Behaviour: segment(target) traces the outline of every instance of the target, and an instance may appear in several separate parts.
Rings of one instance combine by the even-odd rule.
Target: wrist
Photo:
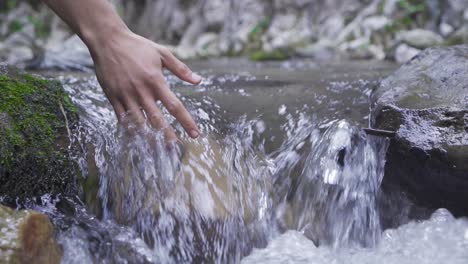
[[[132,33],[128,27],[123,23],[106,24],[102,24],[98,27],[90,27],[81,29],[79,34],[84,43],[87,45],[91,53],[94,53],[94,51],[105,48],[111,45],[116,42],[123,37],[128,36]]]

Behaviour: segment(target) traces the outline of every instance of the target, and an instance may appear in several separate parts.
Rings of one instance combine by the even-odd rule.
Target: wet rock
[[[14,205],[22,200],[48,194],[68,194],[75,193],[75,177],[78,170],[70,155],[70,132],[77,122],[76,110],[61,85],[57,82],[41,79],[18,71],[0,64],[0,114],[1,118],[0,143],[0,195],[4,198],[3,203]]]
[[[420,48],[422,49],[442,44],[443,40],[441,36],[433,32],[428,30],[418,29],[413,29],[415,30],[405,31],[398,34],[397,39],[404,43],[416,48]]]
[[[122,178],[115,176],[111,181],[110,188],[114,205],[113,209],[117,222],[124,224],[132,224],[140,217],[147,215],[151,218],[158,218],[165,210],[177,215],[180,220],[194,213],[201,215],[205,219],[210,219],[214,221],[226,221],[234,217],[238,217],[250,224],[257,216],[253,209],[252,205],[256,204],[255,197],[249,197],[248,193],[254,193],[255,186],[237,182],[232,170],[225,159],[223,152],[223,146],[215,140],[206,137],[196,142],[187,141],[183,143],[183,153],[177,166],[178,171],[174,171],[174,182],[170,183],[166,182],[163,187],[169,190],[159,190],[163,184],[155,185],[152,179],[137,179],[140,175],[134,175],[132,158],[128,157],[127,167]],[[248,169],[243,163],[240,167],[242,173],[246,174]],[[131,198],[129,192],[137,191],[141,193]],[[268,173],[265,166],[260,173]],[[241,200],[235,197],[241,192]],[[257,160],[249,156],[246,159]]]
[[[468,155],[468,45],[445,48],[431,48],[422,52],[382,82],[372,95],[372,127],[379,129],[396,131],[396,137],[392,139],[387,155],[387,162],[385,170],[385,181],[399,184],[417,201],[432,208],[447,208],[457,215],[468,215],[468,167],[467,163]]]
[[[62,255],[62,250],[55,239],[53,227],[47,215],[32,211],[16,211],[7,207],[0,205],[0,263],[28,263],[49,264],[60,263]]]
[[[407,62],[409,61],[418,54],[421,50],[414,48],[403,43],[404,44],[401,44],[396,48],[394,57],[395,61],[402,64]]]

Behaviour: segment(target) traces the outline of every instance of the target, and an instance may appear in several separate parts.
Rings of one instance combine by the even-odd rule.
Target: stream
[[[189,139],[175,120],[165,113],[180,136],[181,144],[166,146],[162,134],[148,126],[129,132],[119,127],[111,107],[93,75],[83,73],[45,72],[49,76],[60,79],[80,111],[80,125],[74,138],[81,147],[76,156],[84,175],[80,180],[83,190],[80,197],[43,197],[41,202],[33,207],[51,216],[58,233],[58,239],[64,249],[63,263],[375,263],[468,263],[468,220],[455,218],[445,209],[433,211],[414,205],[396,186],[382,186],[388,138],[367,135],[363,131],[369,124],[369,98],[373,85],[398,67],[392,63],[367,61],[318,64],[308,60],[256,63],[241,59],[219,59],[193,62],[189,65],[206,78],[200,86],[190,86],[169,74],[166,79],[199,123],[203,135],[197,140]]]

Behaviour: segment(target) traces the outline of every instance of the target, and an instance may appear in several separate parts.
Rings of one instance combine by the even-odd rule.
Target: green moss
[[[69,157],[68,149],[69,145],[68,131],[66,119],[71,121],[67,123],[73,126],[77,119],[76,109],[62,87],[59,82],[45,80],[26,74],[0,74],[0,113],[4,118],[0,120],[0,195],[9,197],[13,199],[50,193],[63,193],[73,182],[73,163]]]
[[[271,18],[270,17],[266,17],[262,19],[261,19],[252,29],[249,33],[248,38],[250,43],[251,42],[255,42],[260,41],[261,37],[268,28],[271,22]]]
[[[468,43],[468,41],[464,41],[466,40],[461,36],[454,36],[449,38],[445,41],[444,45],[447,46],[461,45],[462,44]]]
[[[288,54],[285,51],[281,50],[278,49],[271,52],[263,51],[262,50],[254,52],[251,54],[250,59],[254,61],[259,61],[278,60],[285,60],[289,58]]]

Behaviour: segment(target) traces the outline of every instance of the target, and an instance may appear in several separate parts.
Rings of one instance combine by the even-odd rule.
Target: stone
[[[395,61],[401,64],[408,62],[410,60],[418,54],[421,50],[414,48],[403,43],[403,44],[398,45],[398,47],[396,48],[394,57]]]
[[[422,29],[412,29],[414,30],[400,32],[397,36],[397,40],[407,44],[413,47],[422,49],[442,44],[444,39],[439,35],[431,31]]]
[[[73,35],[64,41],[51,46],[44,51],[44,53],[28,63],[27,68],[30,69],[47,69],[70,70],[75,70],[89,72],[94,65],[91,55],[87,47],[77,35]]]
[[[42,214],[34,211],[27,210],[21,211],[17,211],[7,207],[0,205],[0,263],[28,263],[49,264],[60,263],[63,254],[62,249],[55,239],[54,229],[47,215]]]
[[[445,37],[450,35],[454,30],[454,28],[449,24],[445,23],[441,23],[439,27],[439,30],[444,37],[445,35]]]
[[[341,44],[339,48],[348,55],[349,58],[354,59],[360,60],[371,59],[383,60],[385,57],[385,53],[382,46],[371,44],[368,38],[362,37],[364,38],[359,38],[352,41]]]
[[[372,31],[376,31],[384,29],[385,27],[391,23],[391,20],[385,16],[381,16],[371,16],[367,18],[363,21],[363,27],[368,29]]]
[[[223,145],[211,138],[205,138],[195,141],[183,141],[183,150],[178,158],[178,170],[174,171],[173,182],[163,184],[168,190],[160,191],[158,186],[150,177],[143,179],[137,179],[142,176],[132,174],[133,159],[128,155],[124,157],[126,166],[124,175],[115,175],[110,182],[109,188],[114,205],[112,209],[117,222],[121,224],[131,224],[139,217],[146,216],[153,218],[157,218],[161,215],[161,211],[171,212],[177,215],[179,219],[184,219],[195,212],[205,219],[210,219],[214,221],[225,221],[234,217],[241,218],[247,223],[251,223],[257,216],[253,206],[258,202],[255,197],[248,195],[257,187],[248,185],[248,178],[245,183],[238,183],[235,176],[227,177],[233,173],[223,153]],[[244,163],[239,167],[245,176],[249,168]],[[250,159],[249,163],[257,160],[260,168],[260,162],[257,157],[246,156],[245,159]],[[139,192],[140,194],[130,197],[129,192]],[[261,173],[268,173],[267,167],[262,167]],[[241,200],[235,197],[241,193]],[[172,155],[168,153],[164,155]]]
[[[325,39],[321,39],[321,40],[315,43],[307,45],[303,47],[299,47],[294,50],[296,54],[302,57],[306,57],[321,61],[338,60],[341,56],[341,55],[335,46],[330,41]]]
[[[468,24],[466,25],[465,25],[460,28],[455,32],[448,38],[447,39],[444,44],[449,46],[453,45],[468,44]]]
[[[391,141],[386,157],[387,161],[385,169],[385,182],[395,183],[403,188],[418,203],[431,208],[446,208],[456,215],[468,215],[468,152],[468,46],[463,45],[443,48],[431,48],[422,52],[390,76],[383,80],[371,96],[372,101],[371,124],[372,128],[395,131],[396,135]]]
[[[15,205],[20,202],[47,194],[65,194],[76,195],[76,189],[75,182],[79,169],[76,163],[71,159],[71,152],[74,148],[71,143],[71,132],[76,125],[78,120],[76,109],[62,87],[59,82],[46,80],[24,73],[0,64],[0,112],[2,127],[0,131],[0,195],[3,199],[2,203],[11,205]]]
[[[214,56],[218,56],[220,55],[220,51],[218,47],[218,45],[219,35],[214,33],[203,33],[197,40],[195,45],[195,49],[197,52],[199,56],[203,57]]]

